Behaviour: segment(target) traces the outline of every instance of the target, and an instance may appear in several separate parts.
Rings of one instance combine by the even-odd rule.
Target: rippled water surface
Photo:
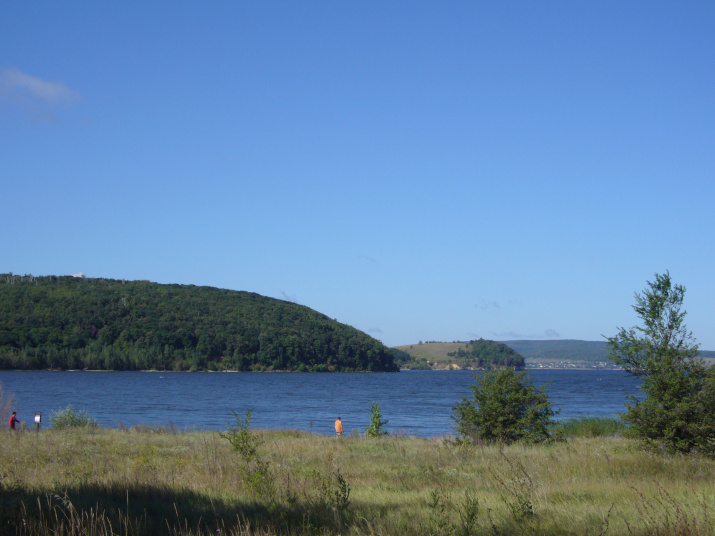
[[[378,401],[389,432],[428,437],[453,433],[452,406],[470,392],[469,385],[474,382],[473,373],[466,371],[406,371],[391,374],[351,373],[336,374],[304,373],[192,373],[170,372],[40,372],[0,371],[0,383],[15,396],[19,418],[31,424],[35,412],[43,412],[43,425],[49,425],[49,413],[71,405],[77,410],[85,410],[103,426],[115,427],[119,424],[175,425],[179,428],[220,430],[233,421],[232,410],[242,415],[249,409],[252,415],[251,423],[253,428],[296,429],[323,434],[332,434],[332,422],[341,415],[347,431],[364,431],[368,423],[372,402]],[[638,381],[623,371],[607,370],[533,370],[528,373],[536,386],[551,381],[548,392],[555,408],[561,408],[559,419],[586,416],[613,416],[623,411],[627,394],[638,394]]]

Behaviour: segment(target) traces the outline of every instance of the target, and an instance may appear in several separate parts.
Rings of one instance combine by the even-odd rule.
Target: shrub
[[[642,400],[632,397],[622,418],[631,425],[633,432],[649,447],[662,448],[670,452],[699,452],[715,454],[715,368],[708,369],[702,358],[698,357],[698,346],[683,323],[686,312],[681,310],[685,291],[684,286],[672,284],[669,273],[663,275],[655,274],[655,282],[650,282],[642,294],[635,293],[636,303],[633,307],[644,326],[628,329],[620,328],[617,335],[608,339],[609,358],[643,380],[641,388],[646,397]]]
[[[378,437],[389,434],[382,428],[390,421],[382,419],[380,408],[378,403],[374,402],[371,408],[371,413],[370,422],[366,429],[366,437]]]
[[[254,434],[250,427],[251,413],[247,409],[245,419],[241,419],[237,413],[233,412],[236,422],[235,426],[227,426],[225,432],[220,432],[219,435],[230,442],[234,450],[241,458],[244,464],[239,468],[239,473],[244,484],[254,493],[258,496],[273,499],[275,492],[275,479],[270,470],[270,463],[263,459],[259,449],[263,442],[259,437]]]
[[[456,423],[456,428],[461,440],[511,443],[516,441],[539,442],[550,438],[549,430],[553,423],[552,418],[555,414],[546,392],[546,386],[536,389],[526,376],[526,372],[517,373],[511,368],[499,370],[490,370],[474,375],[476,383],[470,386],[473,393],[473,400],[462,395],[462,401],[454,405],[452,418]]]
[[[53,428],[58,429],[86,427],[93,428],[98,426],[97,422],[92,418],[89,415],[86,411],[82,410],[78,412],[73,409],[72,405],[68,405],[64,410],[60,410],[54,411],[50,414],[49,418]]]

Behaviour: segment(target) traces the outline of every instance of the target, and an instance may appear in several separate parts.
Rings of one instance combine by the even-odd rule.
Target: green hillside
[[[526,363],[556,363],[565,362],[591,364],[608,362],[608,349],[605,341],[557,340],[513,340],[502,343],[522,356]],[[446,368],[451,365],[455,365],[461,368],[465,366],[464,360],[456,358],[468,350],[470,342],[428,342],[401,346],[396,349],[406,352],[417,362],[423,361],[433,363],[436,368]],[[715,351],[701,351],[700,355],[705,358],[708,363],[715,364]]]
[[[410,367],[424,363],[434,368],[459,369],[480,369],[492,366],[508,366],[520,369],[524,367],[525,363],[524,357],[514,350],[503,343],[488,340],[480,339],[476,341],[446,343],[430,342],[396,347],[397,350],[407,353],[412,357],[412,362],[406,362],[404,366]]]
[[[444,342],[430,342],[424,343],[420,343],[409,345],[397,346],[396,349],[403,351],[410,355],[415,361],[419,361],[423,360],[427,361],[447,364],[455,361],[449,357],[449,353],[457,351],[460,349],[465,349],[465,343],[461,342],[454,342],[450,343]]]
[[[247,292],[189,285],[167,285],[148,282],[49,276],[37,277],[0,274],[0,369],[209,370],[397,371],[391,351],[378,341],[350,326],[340,323],[304,306]]]

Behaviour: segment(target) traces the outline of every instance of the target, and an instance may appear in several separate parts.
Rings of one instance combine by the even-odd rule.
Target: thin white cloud
[[[64,102],[73,102],[79,100],[79,94],[61,82],[49,82],[23,72],[15,68],[4,68],[0,74],[0,94],[11,95],[17,95],[34,98],[52,104]]]
[[[15,68],[6,68],[0,71],[0,105],[4,104],[11,110],[17,110],[32,119],[42,121],[59,122],[61,111],[81,101],[80,94],[60,82],[47,81],[23,72]]]

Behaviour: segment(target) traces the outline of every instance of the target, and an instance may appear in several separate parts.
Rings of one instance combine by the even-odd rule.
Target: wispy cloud
[[[561,338],[561,336],[559,332],[553,329],[547,329],[544,333],[545,338],[551,339],[560,338]]]
[[[56,114],[58,107],[71,105],[81,101],[81,95],[61,82],[53,81],[47,81],[23,72],[16,68],[5,68],[0,73],[0,99],[22,110],[29,115],[53,121],[57,120]]]
[[[527,337],[517,332],[513,331],[495,332],[493,331],[489,333],[493,338],[498,339],[523,339]]]
[[[525,334],[513,331],[497,332],[492,331],[490,334],[493,338],[500,340],[549,340],[562,338],[559,332],[553,329],[548,329],[540,334]]]
[[[15,68],[5,68],[0,74],[0,90],[4,93],[20,92],[43,100],[49,102],[73,101],[78,99],[79,95],[64,84],[60,82],[49,82],[22,72]]]
[[[477,304],[474,306],[482,310],[496,309],[500,309],[501,308],[499,303],[495,300],[490,301],[488,300],[482,299],[480,304]]]
[[[285,291],[281,291],[281,293],[283,297],[284,300],[289,302],[296,303],[296,296],[287,294]]]
[[[511,299],[504,300],[498,301],[493,299],[489,299],[481,298],[480,302],[474,304],[474,307],[481,310],[500,309],[502,308],[502,304],[504,304],[505,308],[512,308],[521,306],[521,302],[517,300]]]

